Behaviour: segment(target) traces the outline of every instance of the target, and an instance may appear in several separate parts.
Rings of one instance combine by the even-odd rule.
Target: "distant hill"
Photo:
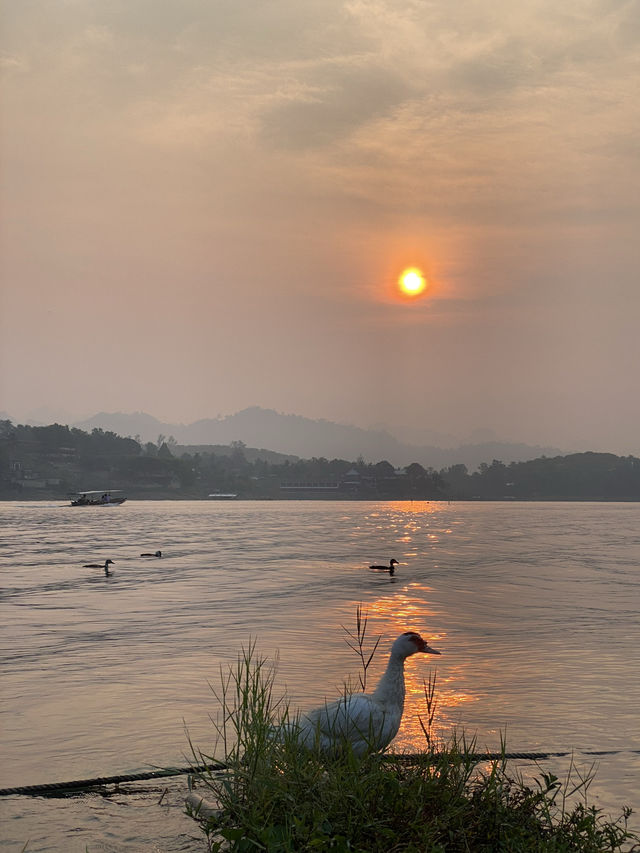
[[[272,465],[277,465],[286,462],[295,462],[299,461],[299,457],[289,454],[285,454],[262,448],[256,448],[245,446],[243,449],[243,456],[248,462],[253,463],[259,459]],[[183,453],[188,453],[192,455],[199,454],[211,454],[228,457],[233,455],[234,451],[234,447],[229,444],[223,445],[182,445],[178,444],[173,446],[169,449],[174,457],[181,457]]]
[[[100,412],[90,418],[73,423],[72,426],[89,432],[95,428],[112,431],[119,435],[135,437],[139,435],[143,442],[155,441],[160,434],[169,434],[167,430],[179,440],[178,430],[184,429],[183,425],[174,425],[166,424],[154,417],[143,412],[125,413],[118,412],[114,413]]]
[[[567,452],[557,448],[491,441],[446,448],[430,445],[415,445],[402,442],[385,430],[370,430],[323,420],[316,420],[257,407],[250,407],[235,414],[213,419],[203,419],[187,425],[166,423],[146,413],[101,413],[73,425],[88,432],[97,427],[125,436],[140,437],[144,442],[157,440],[159,435],[173,436],[180,446],[227,445],[234,441],[241,441],[251,447],[266,447],[278,453],[305,458],[319,457],[355,460],[361,456],[367,461],[387,460],[395,466],[404,466],[414,462],[439,470],[450,465],[462,463],[473,471],[482,463],[498,459],[506,464],[546,456],[554,456]]]

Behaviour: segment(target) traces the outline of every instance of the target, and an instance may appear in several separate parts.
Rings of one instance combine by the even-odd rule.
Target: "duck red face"
[[[441,654],[441,652],[430,647],[428,644],[418,633],[409,631],[404,633],[403,636],[408,638],[415,646],[415,651],[418,652],[434,654]]]

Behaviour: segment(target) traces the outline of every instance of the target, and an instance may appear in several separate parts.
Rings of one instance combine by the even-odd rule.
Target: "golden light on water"
[[[415,594],[421,591],[429,592],[431,588],[425,585],[410,581],[402,591],[378,599],[369,605],[369,616],[378,624],[382,624],[385,633],[394,637],[406,630],[416,630],[434,644],[443,635],[439,634],[429,634],[428,623],[433,620],[433,613],[423,598]]]
[[[428,718],[428,710],[426,698],[427,684],[430,678],[435,678],[435,710],[431,735],[445,741],[454,727],[458,709],[467,703],[475,701],[479,698],[469,693],[452,690],[448,685],[453,679],[443,674],[442,667],[438,668],[439,659],[429,657],[428,661],[416,661],[405,668],[405,686],[406,692],[405,711],[400,732],[394,744],[394,748],[399,751],[419,751],[425,747],[425,738],[422,726]]]
[[[400,732],[393,746],[397,751],[416,751],[425,747],[425,737],[422,726],[428,715],[425,693],[426,682],[433,676],[436,680],[436,707],[431,736],[437,738],[446,738],[455,724],[461,707],[480,698],[471,691],[461,690],[458,685],[467,681],[464,664],[454,663],[447,657],[446,632],[431,629],[437,619],[437,615],[428,602],[433,589],[424,583],[410,582],[399,589],[370,603],[368,614],[372,622],[370,629],[372,634],[380,632],[391,639],[406,630],[417,630],[435,648],[443,652],[443,657],[427,655],[417,655],[409,660],[405,668],[405,683],[406,693],[405,712]]]
[[[388,501],[387,504],[389,510],[397,513],[417,515],[420,514],[433,514],[437,513],[447,506],[443,501],[425,500],[399,500],[397,501]]]

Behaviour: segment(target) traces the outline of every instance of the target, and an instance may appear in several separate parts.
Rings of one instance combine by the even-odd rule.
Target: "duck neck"
[[[405,658],[397,654],[392,653],[389,659],[387,667],[385,672],[381,678],[373,694],[373,699],[383,705],[393,704],[403,709],[405,694],[404,667]]]

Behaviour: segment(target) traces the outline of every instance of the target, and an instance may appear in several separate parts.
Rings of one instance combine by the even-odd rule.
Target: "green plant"
[[[479,766],[474,741],[452,734],[446,743],[437,743],[433,733],[437,702],[435,674],[425,683],[424,750],[414,756],[370,754],[359,760],[347,746],[332,758],[301,747],[296,738],[296,716],[291,714],[285,697],[274,698],[274,665],[257,654],[254,640],[227,672],[220,671],[220,688],[214,691],[219,706],[214,753],[222,748],[228,770],[224,773],[201,773],[199,781],[217,804],[219,812],[202,823],[210,851],[270,851],[280,853],[323,850],[386,853],[428,851],[435,853],[493,853],[527,851],[598,853],[620,851],[640,838],[628,830],[629,809],[616,821],[606,821],[596,808],[587,806],[586,796],[593,774],[581,774],[573,764],[564,785],[552,773],[542,772],[531,786],[507,772],[506,745],[502,742],[502,758]],[[364,669],[360,682],[363,688],[373,655],[365,652],[366,618],[358,607],[356,633],[348,633]],[[194,750],[195,758],[204,763],[215,759]]]
[[[362,606],[358,605],[356,609],[356,632],[355,634],[345,626],[341,626],[347,635],[347,644],[359,657],[361,664],[361,671],[359,674],[359,681],[361,689],[364,692],[366,688],[368,669],[376,653],[381,637],[377,637],[370,652],[365,653],[365,645],[368,617],[366,613],[363,613]]]

